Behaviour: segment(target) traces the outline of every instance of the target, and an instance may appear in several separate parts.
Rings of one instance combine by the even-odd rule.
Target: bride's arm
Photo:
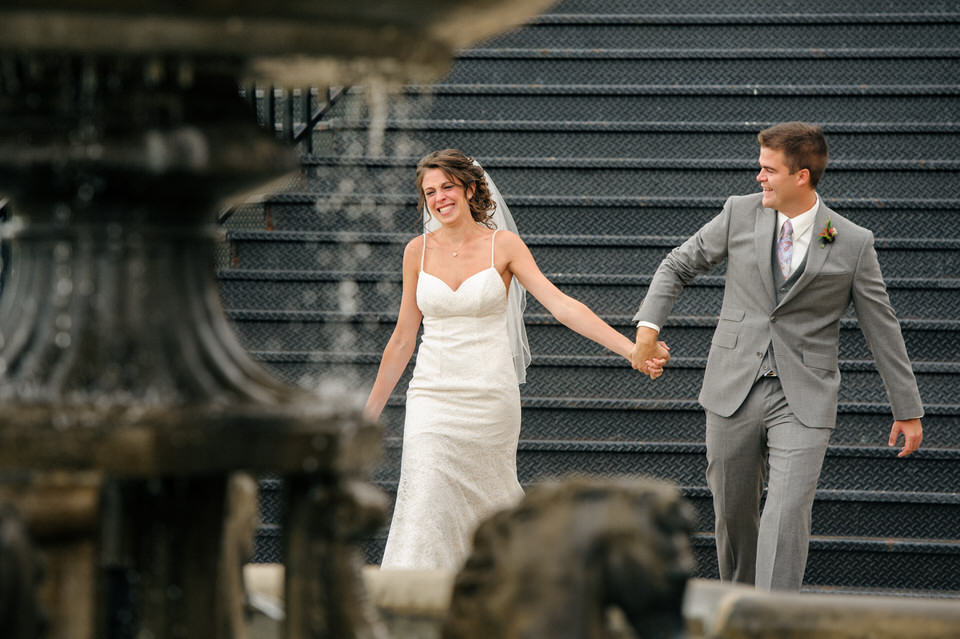
[[[415,349],[417,334],[422,319],[422,315],[416,303],[416,291],[423,240],[422,235],[408,242],[404,252],[402,270],[403,274],[402,297],[396,326],[383,352],[377,376],[368,398],[363,412],[365,417],[371,420],[377,420],[405,369]]]
[[[508,261],[507,268],[532,295],[559,321],[572,330],[596,342],[629,360],[634,346],[634,342],[611,327],[585,305],[561,291],[543,275],[525,243],[515,234],[504,231],[497,234],[496,254]]]

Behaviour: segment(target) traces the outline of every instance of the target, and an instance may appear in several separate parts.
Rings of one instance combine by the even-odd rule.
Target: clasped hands
[[[665,342],[658,340],[658,333],[650,328],[642,326],[637,329],[637,337],[635,345],[630,355],[632,367],[653,379],[657,379],[663,372],[663,366],[670,358],[669,347]]]

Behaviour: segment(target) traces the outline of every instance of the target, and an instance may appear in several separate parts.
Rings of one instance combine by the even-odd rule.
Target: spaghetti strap
[[[422,251],[421,255],[420,272],[424,271],[423,270],[425,252],[426,238],[426,230],[423,235]]]
[[[496,234],[500,229],[495,229],[492,236],[491,245],[491,267],[495,267],[494,256],[495,238]]]

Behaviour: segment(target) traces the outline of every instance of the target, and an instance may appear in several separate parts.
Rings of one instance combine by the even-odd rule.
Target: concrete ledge
[[[763,593],[750,590],[746,592],[731,592],[718,600],[709,637],[720,639],[862,639],[866,637],[873,639],[944,639],[948,637],[960,637],[960,606],[955,602],[919,598],[901,599],[897,597],[808,594]]]
[[[712,637],[716,619],[717,611],[728,600],[755,593],[755,589],[745,586],[720,582],[714,580],[692,579],[688,581],[684,596],[683,609],[686,631],[690,638],[701,638]]]
[[[363,571],[363,578],[368,595],[379,609],[388,611],[396,615],[410,615],[440,619],[445,615],[450,603],[453,584],[456,573],[449,571],[434,570],[426,571],[402,570],[381,570],[376,566],[366,566]]]
[[[366,566],[362,573],[366,592],[378,610],[389,632],[390,639],[439,639],[442,620],[449,606],[455,573],[444,571],[381,570],[376,566]],[[251,605],[255,611],[250,624],[250,639],[278,639],[283,618],[284,584],[284,567],[279,564],[247,564],[243,571]]]
[[[881,639],[941,639],[960,636],[960,605],[950,600],[833,594],[763,593],[749,587],[693,578],[688,582],[683,605],[687,636],[691,639]],[[439,637],[440,625],[449,605],[455,574],[449,571],[382,571],[375,565],[363,569],[364,585],[371,600],[379,610],[394,639],[433,639]],[[245,567],[245,578],[251,598],[264,616],[283,609],[283,566],[275,564],[251,564]],[[251,633],[252,639],[267,639],[271,636]]]
[[[435,617],[443,617],[449,605],[455,572],[435,570],[423,571],[407,570],[392,570],[382,571],[376,566],[366,566],[362,573],[365,588],[370,599],[379,608],[388,610],[396,614]],[[250,595],[271,603],[282,609],[284,597],[284,567],[280,564],[247,564],[244,568],[244,579]]]

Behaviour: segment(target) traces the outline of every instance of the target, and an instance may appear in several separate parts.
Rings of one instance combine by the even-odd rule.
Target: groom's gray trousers
[[[811,515],[816,486],[831,432],[829,428],[810,428],[800,423],[788,406],[779,379],[775,377],[760,377],[738,410],[728,418],[706,411],[707,480],[714,499],[716,539],[720,579],[753,584],[764,590],[799,590],[805,569],[811,526]],[[769,464],[768,493],[762,515],[759,510],[767,460]]]

